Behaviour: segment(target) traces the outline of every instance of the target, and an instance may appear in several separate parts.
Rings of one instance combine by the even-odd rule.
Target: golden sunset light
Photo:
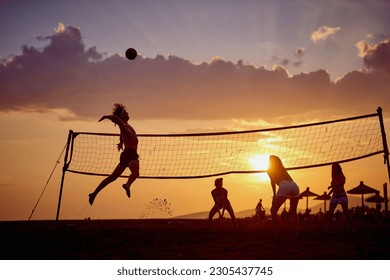
[[[263,171],[268,169],[269,159],[269,155],[255,155],[249,159],[249,161],[256,170]]]
[[[269,162],[269,155],[256,155],[248,159],[250,163],[256,170],[267,170]],[[260,173],[257,173],[252,175],[262,181],[269,181],[269,179],[267,173],[263,172]]]

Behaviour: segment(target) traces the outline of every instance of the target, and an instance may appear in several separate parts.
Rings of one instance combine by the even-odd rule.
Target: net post
[[[386,164],[387,165],[388,177],[390,181],[390,168],[389,157],[389,153],[386,136],[383,118],[382,112],[382,108],[380,107],[379,106],[377,110],[380,123],[381,130],[382,136],[383,145],[384,151],[384,156],[383,154],[384,160],[384,164]]]
[[[72,130],[69,130],[69,132],[66,146],[66,150],[64,158],[64,162],[62,174],[60,189],[59,194],[58,204],[57,209],[56,220],[56,224],[58,224],[60,209],[62,197],[63,185],[64,185],[65,173],[67,170],[69,165],[68,160],[69,148],[70,148],[73,132]]]

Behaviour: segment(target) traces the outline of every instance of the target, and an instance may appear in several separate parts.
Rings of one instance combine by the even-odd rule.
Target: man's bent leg
[[[226,210],[227,210],[232,220],[234,227],[238,226],[237,225],[236,217],[235,216],[234,211],[230,203],[230,201],[226,206]]]
[[[219,210],[218,206],[216,205],[214,205],[211,210],[210,210],[208,219],[209,223],[209,228],[213,227],[212,226],[212,221],[214,216]]]

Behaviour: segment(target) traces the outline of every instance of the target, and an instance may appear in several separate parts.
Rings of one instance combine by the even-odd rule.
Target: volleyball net
[[[272,154],[281,158],[286,168],[290,170],[324,166],[336,162],[343,163],[383,153],[388,157],[388,150],[381,111],[379,107],[377,113],[335,120],[293,126],[243,131],[237,131],[206,133],[178,134],[138,134],[139,141],[138,150],[140,157],[140,178],[167,179],[180,179],[209,177],[235,173],[260,173],[266,171],[266,166],[257,163]],[[64,165],[64,171],[89,175],[106,176],[110,174],[119,162],[120,153],[116,145],[119,141],[119,134],[112,134],[70,131]],[[130,171],[126,170],[121,176],[127,177]]]

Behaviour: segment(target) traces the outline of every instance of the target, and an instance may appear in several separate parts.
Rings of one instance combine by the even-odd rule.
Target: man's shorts
[[[129,165],[130,161],[134,160],[138,160],[139,156],[137,153],[137,151],[133,149],[126,148],[121,154],[120,157],[120,165],[126,167]]]
[[[293,181],[288,180],[284,180],[279,183],[279,188],[276,194],[276,196],[291,197],[299,197],[299,188],[295,182]]]

